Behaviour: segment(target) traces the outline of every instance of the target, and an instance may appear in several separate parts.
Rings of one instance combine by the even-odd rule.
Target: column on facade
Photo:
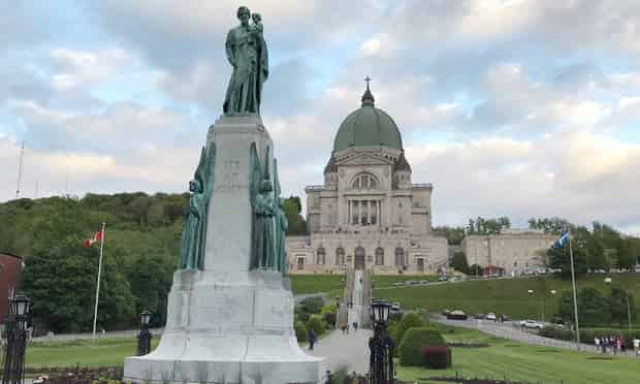
[[[369,200],[367,200],[366,203],[367,224],[370,225],[371,223],[371,205]]]
[[[362,205],[363,207],[362,201],[359,201],[358,204],[358,214],[357,218],[358,222],[357,224],[361,224],[362,220]]]
[[[351,200],[348,200],[347,203],[347,208],[348,206],[347,213],[347,223],[351,223],[352,222],[352,218],[351,213],[352,207]]]

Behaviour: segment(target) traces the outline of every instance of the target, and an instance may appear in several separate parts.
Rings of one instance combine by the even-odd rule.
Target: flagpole
[[[574,261],[572,247],[572,236],[569,229],[568,231],[569,237],[569,246],[571,267],[572,285],[573,293],[574,315],[575,319],[575,323],[577,350],[580,350],[580,343],[579,322],[577,302],[576,283],[575,276]]]
[[[98,310],[99,296],[101,277],[101,273],[103,253],[103,249],[106,223],[102,223],[101,236],[100,241],[101,239],[100,249],[99,264],[98,269],[96,290],[95,299],[94,315],[93,324],[93,338],[95,341],[96,335],[97,316]]]

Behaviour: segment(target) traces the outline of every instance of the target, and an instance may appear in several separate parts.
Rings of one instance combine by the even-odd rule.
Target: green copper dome
[[[361,108],[350,113],[342,123],[335,138],[333,151],[338,152],[353,147],[384,146],[402,150],[402,140],[398,127],[390,116],[381,109],[375,108],[374,103],[374,98],[367,83],[367,88],[362,97],[362,104]]]

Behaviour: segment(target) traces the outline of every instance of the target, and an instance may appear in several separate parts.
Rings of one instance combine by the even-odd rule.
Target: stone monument
[[[224,115],[209,128],[205,145],[189,189],[191,193],[181,243],[179,270],[175,272],[171,291],[169,295],[166,327],[156,350],[145,356],[125,358],[124,380],[141,383],[256,383],[273,384],[296,383],[321,383],[324,379],[324,365],[322,360],[305,354],[298,345],[293,326],[293,297],[285,274],[284,235],[287,225],[279,196],[280,192],[276,161],[273,157],[273,143],[259,115],[262,87],[268,76],[267,46],[263,36],[263,25],[259,15],[251,15],[247,7],[239,7],[237,15],[241,24],[227,34],[226,53],[233,70],[224,102]]]

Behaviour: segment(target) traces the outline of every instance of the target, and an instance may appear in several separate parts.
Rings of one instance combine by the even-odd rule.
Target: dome
[[[338,152],[353,147],[384,146],[400,150],[402,150],[402,140],[398,127],[390,116],[384,111],[374,107],[374,98],[367,83],[367,88],[362,97],[362,104],[361,108],[350,113],[342,123],[335,138],[333,152]]]

